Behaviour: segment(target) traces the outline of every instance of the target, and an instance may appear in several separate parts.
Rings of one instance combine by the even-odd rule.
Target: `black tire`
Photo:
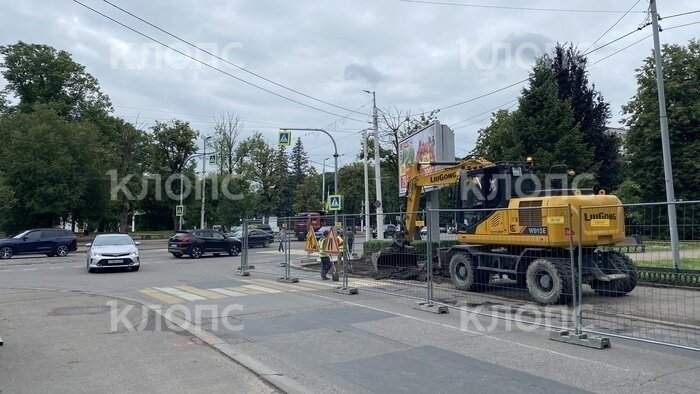
[[[611,273],[625,273],[629,276],[625,279],[621,279],[608,282],[593,280],[591,284],[592,289],[599,295],[609,297],[621,297],[631,292],[637,285],[639,274],[633,262],[628,256],[616,251],[604,252],[603,259],[603,270],[606,274]]]
[[[228,254],[231,256],[237,256],[239,255],[241,250],[240,246],[236,245],[237,244],[233,244],[229,247]]]
[[[569,259],[558,259],[538,258],[529,265],[526,274],[526,282],[528,290],[535,301],[545,305],[560,303],[569,303],[573,298],[572,272]]]
[[[197,259],[201,257],[203,253],[203,251],[202,247],[198,245],[195,245],[190,248],[189,255],[190,258]]]
[[[455,254],[450,260],[449,270],[452,281],[457,289],[467,291],[483,291],[488,283],[490,278],[490,272],[477,269],[475,264],[471,258],[464,254]]]
[[[184,255],[181,253],[170,253],[176,258],[180,258]]]
[[[95,268],[91,268],[89,264],[89,260],[86,264],[88,273],[94,273],[96,271]]]
[[[133,266],[131,267],[131,271],[134,272],[139,271],[140,267],[140,265],[138,266]]]
[[[0,259],[8,259],[12,257],[14,253],[14,251],[12,247],[8,246],[2,246],[4,247],[0,247]]]
[[[56,256],[61,257],[65,257],[69,254],[70,250],[67,244],[59,244],[56,248],[55,252]]]

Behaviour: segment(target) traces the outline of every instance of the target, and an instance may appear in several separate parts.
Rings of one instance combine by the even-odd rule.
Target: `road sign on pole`
[[[216,164],[216,156],[215,154],[213,155],[209,155],[209,164],[213,166],[214,165]]]
[[[280,130],[279,132],[278,141],[278,145],[281,146],[290,146],[291,144],[291,131],[284,130]]]
[[[328,210],[333,211],[340,211],[342,208],[342,195],[329,195],[328,200]]]
[[[184,216],[184,209],[185,209],[184,205],[177,205],[176,208],[176,215],[177,217],[181,217]]]

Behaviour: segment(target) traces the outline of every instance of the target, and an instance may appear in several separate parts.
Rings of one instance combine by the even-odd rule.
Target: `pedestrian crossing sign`
[[[215,154],[211,155],[209,155],[209,163],[210,165],[214,165],[216,164],[216,160],[217,158]]]
[[[176,215],[177,217],[181,217],[184,216],[184,205],[177,205],[176,208]]]
[[[291,131],[284,130],[280,130],[282,131],[279,131],[278,141],[278,145],[281,146],[290,146],[291,144]]]
[[[333,211],[338,211],[342,209],[342,195],[329,195],[328,200],[328,210]]]

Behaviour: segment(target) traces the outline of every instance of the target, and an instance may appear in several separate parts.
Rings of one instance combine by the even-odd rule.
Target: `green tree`
[[[700,192],[700,163],[697,159],[700,144],[700,41],[692,40],[686,45],[665,45],[662,50],[662,58],[669,129],[670,147],[676,195],[677,199],[690,200],[696,199]],[[648,56],[638,70],[636,76],[638,85],[636,94],[623,109],[629,130],[626,135],[626,179],[634,184],[630,189],[634,190],[633,198],[638,198],[645,202],[665,201],[665,190],[657,89],[654,56]]]
[[[261,215],[265,218],[269,218],[273,212],[277,209],[283,190],[284,184],[280,173],[279,156],[275,149],[269,145],[260,132],[256,132],[253,136],[248,138],[239,145],[237,154],[243,158],[240,165],[241,171],[245,179],[251,182],[251,186],[256,196],[256,201],[254,215]]]
[[[311,167],[308,174],[296,189],[294,197],[294,204],[293,208],[295,212],[304,212],[322,210],[323,208],[322,203],[319,197],[319,191],[321,187],[315,169]]]
[[[560,100],[569,102],[573,113],[574,121],[578,125],[583,136],[583,141],[593,153],[594,161],[599,169],[596,174],[600,185],[610,190],[616,189],[622,180],[622,170],[620,152],[621,143],[616,134],[607,131],[607,123],[611,116],[609,105],[602,96],[589,81],[586,66],[587,60],[574,46],[565,47],[559,43],[554,50],[554,55],[548,59],[557,85]]]
[[[11,219],[13,211],[16,206],[17,200],[13,191],[4,174],[0,172],[0,229],[5,229],[12,225]]]
[[[162,188],[167,178],[179,174],[193,174],[193,165],[188,159],[197,152],[196,140],[199,134],[196,130],[192,129],[188,122],[175,119],[168,122],[157,121],[151,129],[152,142],[149,149],[148,174],[159,175],[162,180],[161,186],[149,181],[147,197],[142,202],[144,209],[154,222],[150,223],[158,229],[167,221],[173,225],[166,228],[177,228],[178,219],[175,215],[175,207],[180,201],[170,201],[164,193]],[[179,188],[180,184],[176,181],[172,183],[173,188]],[[193,188],[199,183],[191,182]],[[189,221],[194,224],[199,221]],[[191,208],[188,212],[193,213]]]
[[[0,54],[4,58],[0,66],[7,84],[4,89],[4,94],[16,97],[19,101],[16,109],[23,112],[31,111],[35,104],[49,104],[55,107],[57,112],[60,116],[73,119],[103,115],[111,111],[111,104],[108,97],[101,92],[98,81],[91,75],[85,71],[85,67],[73,61],[69,53],[46,45],[30,44],[20,41],[15,44],[0,47]]]
[[[294,192],[298,186],[298,183],[295,183],[295,177],[293,173],[290,173],[289,166],[289,161],[284,146],[280,146],[277,150],[275,158],[275,171],[278,181],[278,187],[280,192],[279,201],[274,211],[275,215],[279,217],[289,217],[293,215]]]
[[[504,109],[492,113],[491,124],[483,129],[479,130],[478,135],[473,154],[487,159],[492,161],[515,160],[513,161],[522,160],[523,151],[517,146],[512,144],[520,143],[513,124],[514,113]]]
[[[0,171],[4,174],[6,184],[12,191],[17,202],[6,222],[6,230],[15,231],[32,226],[51,226],[70,217],[74,219],[99,220],[104,214],[108,201],[109,184],[105,175],[107,169],[103,158],[108,154],[102,145],[100,133],[95,126],[87,122],[67,122],[53,107],[45,105],[35,105],[29,113],[15,113],[4,117],[0,122],[0,137],[4,142],[0,147]]]

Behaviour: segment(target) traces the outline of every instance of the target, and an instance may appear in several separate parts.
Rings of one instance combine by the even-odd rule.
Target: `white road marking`
[[[21,270],[25,271],[38,271],[38,269],[36,268],[26,268]]]
[[[158,264],[167,263],[164,261],[158,261],[149,263],[150,264]]]
[[[87,266],[82,265],[78,265],[80,266],[73,266],[73,268],[84,268]]]
[[[212,288],[207,290],[234,297],[246,296],[245,295],[245,294],[234,291],[221,288]]]
[[[47,269],[53,270],[62,269],[65,267],[50,267]]]
[[[0,270],[0,272],[12,272],[12,270],[4,269],[6,270]]]
[[[179,297],[186,300],[191,301],[206,300],[206,298],[180,290],[175,288],[169,287],[153,287],[157,290]]]
[[[281,291],[261,286],[255,285],[244,285],[243,287],[254,290],[256,290],[268,293],[281,293]]]

